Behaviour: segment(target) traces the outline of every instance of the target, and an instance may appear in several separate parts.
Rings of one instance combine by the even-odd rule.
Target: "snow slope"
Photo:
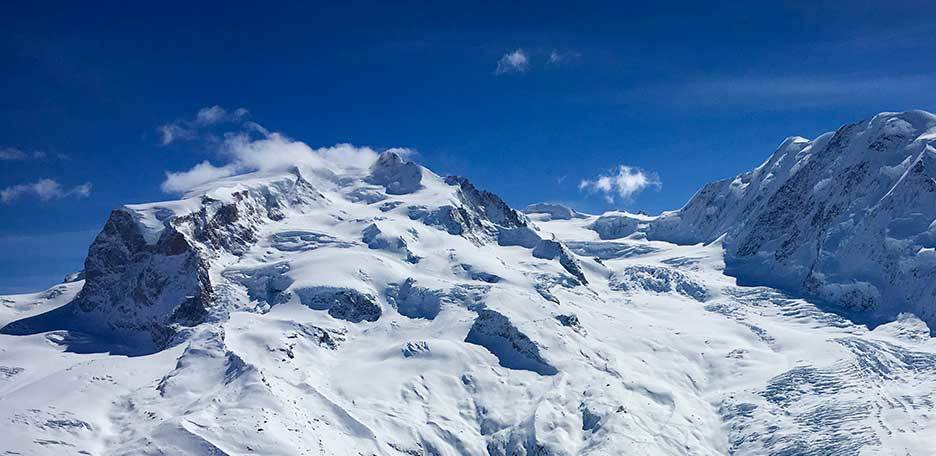
[[[681,245],[647,238],[659,219],[620,213],[589,216],[543,204],[523,214],[462,178],[443,178],[388,151],[369,168],[300,168],[252,173],[207,183],[177,201],[127,206],[115,211],[90,249],[83,278],[36,294],[0,297],[0,420],[6,430],[0,449],[8,454],[189,454],[570,455],[574,454],[749,455],[928,454],[935,426],[936,346],[925,323],[908,313],[871,330],[771,288],[742,286],[724,272],[725,237],[707,244]]]
[[[723,235],[729,273],[748,283],[768,285],[790,290],[842,307],[845,313],[869,323],[892,321],[902,312],[910,312],[932,325],[936,324],[936,167],[936,116],[920,110],[900,113],[882,113],[869,120],[850,124],[810,141],[800,137],[787,138],[765,163],[748,173],[706,185],[683,208],[644,222],[626,214],[608,214],[593,225],[607,240],[641,231],[651,238],[682,243],[710,242]]]

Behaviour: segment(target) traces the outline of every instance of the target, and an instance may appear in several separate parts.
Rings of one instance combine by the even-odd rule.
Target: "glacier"
[[[936,115],[913,111],[881,114],[811,140],[790,137],[756,170],[703,187],[682,209],[653,216],[616,211],[592,216],[552,203],[533,204],[521,212],[462,177],[440,176],[391,149],[366,166],[332,166],[323,162],[246,173],[203,183],[174,201],[128,205],[114,211],[90,247],[84,270],[44,292],[0,297],[0,419],[7,431],[0,447],[4,454],[187,455],[298,454],[425,455],[927,455],[936,429],[936,345],[929,329],[936,323],[933,161]]]
[[[936,195],[936,116],[920,110],[900,113],[882,113],[866,121],[850,124],[810,141],[800,137],[788,137],[765,163],[750,172],[704,186],[682,209],[649,219],[624,213],[601,216],[592,226],[605,239],[613,239],[641,232],[650,238],[687,244],[712,242],[723,236],[728,273],[750,284],[768,285],[815,298],[858,320],[872,325],[894,320],[901,312],[911,312],[932,326],[936,323]]]

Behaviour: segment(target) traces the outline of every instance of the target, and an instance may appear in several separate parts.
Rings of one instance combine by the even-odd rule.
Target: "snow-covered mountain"
[[[882,113],[867,121],[850,124],[812,140],[796,137],[787,138],[766,162],[750,172],[704,186],[682,209],[645,221],[626,214],[608,214],[593,225],[605,240],[616,238],[642,231],[651,238],[683,243],[710,242],[724,235],[728,272],[748,283],[776,286],[840,305],[851,315],[872,322],[893,321],[900,312],[911,312],[931,325],[936,325],[936,147],[936,116],[921,110],[899,113]]]
[[[7,431],[0,447],[7,454],[188,454],[570,455],[575,454],[761,455],[931,454],[931,436],[936,429],[936,345],[925,322],[906,312],[871,330],[820,308],[807,297],[841,298],[875,308],[879,316],[906,310],[932,321],[933,302],[916,299],[931,290],[927,235],[934,210],[928,207],[931,114],[885,114],[812,141],[789,139],[769,161],[751,173],[704,187],[682,210],[656,217],[619,213],[590,216],[553,204],[532,205],[523,213],[460,177],[443,178],[389,150],[367,166],[329,166],[327,162],[247,173],[202,184],[177,201],[126,206],[114,211],[90,248],[83,273],[42,293],[0,297],[0,420]],[[739,285],[732,276],[806,293],[801,299],[768,287]]]

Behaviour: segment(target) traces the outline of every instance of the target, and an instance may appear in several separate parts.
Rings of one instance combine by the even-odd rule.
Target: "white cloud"
[[[29,156],[24,152],[15,148],[0,148],[0,160],[24,160]]]
[[[162,125],[157,128],[160,134],[162,145],[168,145],[179,140],[193,140],[201,138],[202,130],[212,126],[228,123],[246,123],[246,117],[250,114],[245,108],[239,108],[230,113],[224,108],[218,105],[201,108],[192,120],[182,120]]]
[[[330,147],[314,149],[303,142],[293,140],[280,133],[273,132],[260,139],[253,139],[247,134],[230,135],[225,141],[223,148],[225,155],[232,160],[231,164],[242,170],[284,170],[296,166],[318,169],[332,167],[340,169],[353,168],[366,168],[377,159],[377,152],[369,148],[359,148],[349,144],[340,144]]]
[[[166,172],[166,180],[161,184],[161,188],[164,192],[171,193],[180,193],[191,189],[207,182],[221,178],[230,176],[236,173],[236,167],[229,165],[228,166],[216,167],[207,161],[196,165],[190,170],[182,172]]]
[[[161,127],[164,134],[169,136],[167,144],[183,135],[196,135],[195,139],[205,140],[206,146],[217,150],[218,160],[200,162],[186,171],[167,171],[160,188],[167,193],[185,193],[212,181],[254,171],[286,171],[296,167],[312,172],[329,170],[339,172],[355,170],[366,170],[379,157],[379,151],[369,147],[360,147],[343,143],[328,147],[313,148],[301,141],[295,140],[281,133],[271,131],[255,122],[247,119],[248,111],[242,107],[231,114],[217,105],[201,109],[193,120]],[[219,135],[209,136],[207,132],[199,133],[202,124],[212,123],[225,124],[233,130],[221,134],[217,128],[213,131]],[[391,148],[385,150],[395,152],[405,157],[412,157],[417,152],[407,148]]]
[[[526,53],[521,48],[503,55],[498,62],[495,74],[518,73],[524,73],[529,67],[529,59]]]
[[[244,131],[227,134],[221,146],[221,158],[225,163],[218,165],[205,161],[186,171],[166,173],[166,178],[161,187],[165,193],[184,193],[216,179],[254,171],[283,171],[296,167],[311,170],[334,170],[367,169],[377,158],[380,153],[369,147],[360,147],[349,144],[340,144],[330,147],[313,148],[301,141],[294,140],[280,133],[270,132],[255,123],[250,122],[243,125]],[[413,155],[413,150],[404,148],[387,149],[406,155]]]
[[[241,120],[246,117],[249,113],[245,108],[239,108],[230,114],[222,107],[218,105],[208,107],[204,107],[197,112],[194,123],[201,126],[208,126],[220,123],[229,122],[235,122]]]
[[[197,113],[195,119],[195,123],[201,125],[211,125],[223,121],[227,116],[226,110],[220,106],[214,104],[214,106],[202,108]]]
[[[417,151],[413,149],[404,147],[392,147],[394,148],[389,148],[384,151],[387,152],[391,152],[395,153],[401,157],[406,159],[413,160],[419,155]]]
[[[92,189],[92,183],[85,183],[74,187],[71,191],[71,193],[79,197],[89,197]]]
[[[548,58],[549,62],[550,63],[554,64],[558,64],[562,62],[564,60],[564,56],[554,49],[553,51],[551,51]]]
[[[609,203],[613,203],[616,196],[625,201],[629,200],[632,196],[649,187],[661,188],[662,183],[654,173],[648,173],[640,169],[624,165],[619,165],[616,170],[616,174],[603,174],[592,180],[582,180],[579,185],[580,190],[590,193],[602,193]]]
[[[578,52],[568,51],[560,51],[554,49],[548,54],[547,60],[549,64],[557,66],[566,64],[576,60],[582,55]]]
[[[29,159],[42,159],[47,157],[47,154],[43,151],[38,150],[28,153],[20,149],[9,147],[0,147],[0,161],[28,160]]]
[[[17,199],[24,197],[35,197],[43,201],[46,201],[73,196],[81,198],[90,196],[92,187],[90,183],[81,184],[66,190],[56,181],[51,179],[41,179],[33,183],[15,185],[0,190],[0,200],[4,203],[9,203]]]
[[[263,136],[269,136],[271,132],[259,124],[252,121],[248,121],[243,124],[244,129],[249,132],[251,131],[259,134]]]
[[[179,140],[186,140],[193,139],[196,135],[194,130],[185,128],[178,124],[168,124],[157,127],[162,137],[161,141],[163,145],[167,145]]]
[[[522,49],[517,49],[503,55],[498,61],[495,71],[496,76],[509,73],[524,73],[530,70],[535,66],[547,66],[556,67],[565,66],[579,59],[582,54],[572,51],[561,51],[557,49],[553,49],[547,54],[539,51],[529,52]]]

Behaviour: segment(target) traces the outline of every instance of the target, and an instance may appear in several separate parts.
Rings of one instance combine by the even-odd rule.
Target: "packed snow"
[[[203,184],[179,201],[126,206],[115,211],[91,247],[84,272],[42,293],[0,297],[0,419],[6,431],[0,447],[4,454],[381,455],[765,455],[930,455],[936,422],[936,345],[929,332],[934,303],[913,293],[929,289],[934,246],[924,238],[934,217],[926,195],[934,116],[913,112],[883,115],[813,140],[789,138],[769,161],[751,173],[707,186],[681,210],[654,217],[620,212],[589,216],[555,204],[532,205],[526,215],[462,178],[440,177],[391,150],[367,166],[255,172]],[[821,212],[817,205],[840,207],[822,219],[823,233],[804,232],[783,258],[762,253],[784,240],[766,214],[783,219]],[[875,327],[829,304],[832,297],[891,296],[889,286],[913,286],[896,305],[868,299],[866,312],[882,317]],[[866,247],[863,267],[832,258],[854,248],[859,236]],[[898,269],[885,284],[877,274],[894,262],[919,273],[914,282]],[[795,261],[817,280],[812,288],[803,285]],[[756,272],[777,268],[777,280],[764,283]],[[742,252],[756,238],[752,262]]]

